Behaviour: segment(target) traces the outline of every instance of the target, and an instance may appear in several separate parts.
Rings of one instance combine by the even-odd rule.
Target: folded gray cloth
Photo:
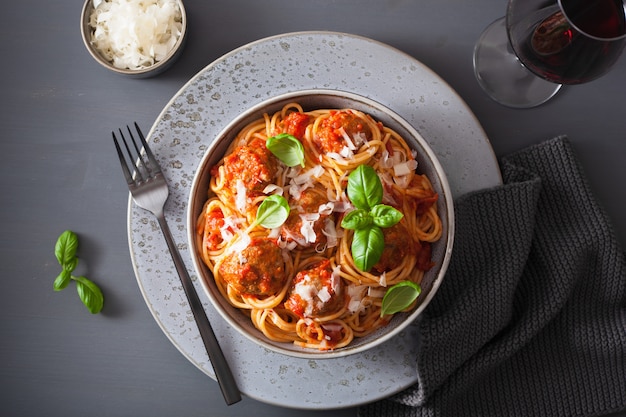
[[[504,185],[463,196],[456,203],[456,237],[449,272],[418,325],[422,346],[416,361],[418,384],[389,399],[361,407],[358,412],[359,417],[447,416],[520,417],[600,416],[626,409],[626,258],[604,213],[595,200],[567,138],[559,137],[513,154],[501,160]]]

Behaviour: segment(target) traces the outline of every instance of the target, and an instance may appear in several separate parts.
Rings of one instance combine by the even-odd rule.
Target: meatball
[[[359,117],[349,110],[335,111],[327,118],[321,121],[315,134],[313,139],[320,151],[327,153],[332,152],[339,153],[348,145],[344,137],[344,132],[352,141],[358,147],[357,143],[371,140],[372,133],[368,125]]]
[[[296,204],[290,212],[289,216],[281,228],[281,235],[282,239],[288,242],[295,241],[300,247],[308,247],[315,245],[326,243],[326,237],[322,231],[324,228],[327,215],[317,214],[321,205],[327,203],[327,198],[312,189],[306,189],[302,191]],[[315,235],[314,240],[310,234],[311,229]]]
[[[253,143],[237,147],[233,152],[224,158],[224,168],[225,178],[227,182],[226,186],[232,190],[236,190],[236,184],[238,180],[242,181],[249,194],[261,194],[266,186],[274,182],[278,168],[278,162],[276,158],[266,147],[264,141],[256,141]]]
[[[303,139],[306,131],[307,126],[311,123],[311,118],[306,114],[298,112],[292,112],[287,115],[283,121],[283,128],[284,132],[292,135],[301,141]]]
[[[285,266],[281,250],[273,240],[266,238],[258,238],[252,240],[248,246],[240,252],[233,252],[226,256],[218,268],[219,273],[227,283],[231,285],[238,293],[246,295],[267,296],[273,295],[280,291],[284,284],[286,279]]]
[[[314,318],[331,314],[338,311],[343,307],[345,300],[343,293],[343,285],[340,277],[334,276],[329,260],[323,260],[316,264],[299,272],[293,280],[289,297],[284,304],[285,308],[302,318]]]
[[[401,264],[403,259],[407,256],[415,253],[415,242],[409,233],[405,223],[402,221],[389,228],[382,228],[385,246],[380,259],[372,268],[380,273],[392,270],[396,268]]]

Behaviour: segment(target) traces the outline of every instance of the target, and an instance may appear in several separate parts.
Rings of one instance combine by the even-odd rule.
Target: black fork
[[[157,160],[151,151],[139,127],[135,121],[134,125],[140,143],[138,144],[129,126],[127,126],[129,141],[125,137],[123,131],[119,129],[120,140],[131,162],[129,163],[114,131],[112,134],[123,172],[133,199],[138,206],[153,213],[157,219],[171,254],[193,314],[226,403],[230,405],[241,400],[241,396],[232,373],[220,347],[197,293],[171,234],[164,215],[164,206],[169,194],[168,186]]]

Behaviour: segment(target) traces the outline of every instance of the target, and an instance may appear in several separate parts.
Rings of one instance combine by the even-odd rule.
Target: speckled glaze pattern
[[[395,111],[419,131],[436,153],[447,174],[453,195],[457,197],[468,192],[500,184],[501,180],[496,158],[482,128],[466,105],[443,80],[414,58],[379,42],[353,35],[333,32],[300,32],[275,36],[246,45],[213,62],[191,79],[170,101],[153,125],[147,137],[170,185],[170,197],[166,205],[166,218],[242,393],[257,400],[280,406],[304,409],[327,409],[349,407],[377,400],[398,392],[416,382],[415,359],[419,346],[418,335],[413,325],[391,340],[369,351],[335,359],[304,359],[280,355],[257,345],[229,326],[212,307],[194,270],[187,240],[186,211],[189,194],[195,171],[210,142],[231,120],[251,106],[279,94],[306,89],[334,89],[357,93],[377,101]],[[165,334],[187,359],[213,379],[213,372],[163,237],[153,216],[129,200],[128,221],[130,251],[139,286],[150,311]]]

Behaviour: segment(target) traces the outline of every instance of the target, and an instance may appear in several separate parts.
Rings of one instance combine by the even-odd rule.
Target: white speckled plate
[[[198,73],[176,94],[157,119],[148,136],[170,185],[170,197],[166,206],[166,217],[192,278],[197,279],[188,249],[186,229],[186,206],[195,170],[209,143],[225,125],[250,106],[281,93],[318,88],[349,91],[371,98],[392,109],[417,129],[434,150],[445,170],[454,196],[502,183],[497,162],[485,133],[467,106],[443,80],[414,58],[379,42],[353,35],[330,32],[300,32],[271,37],[244,46],[220,58]],[[200,283],[196,281],[196,287],[242,392],[249,397],[280,406],[307,409],[328,409],[355,406],[384,398],[414,384],[417,380],[414,362],[419,343],[414,326],[376,349],[336,359],[313,360],[284,356],[256,345],[229,326],[212,307]],[[138,282],[149,309],[164,332],[181,353],[200,369],[214,379],[213,372],[170,256],[156,221],[151,214],[135,206],[131,199],[128,214],[129,244]]]

